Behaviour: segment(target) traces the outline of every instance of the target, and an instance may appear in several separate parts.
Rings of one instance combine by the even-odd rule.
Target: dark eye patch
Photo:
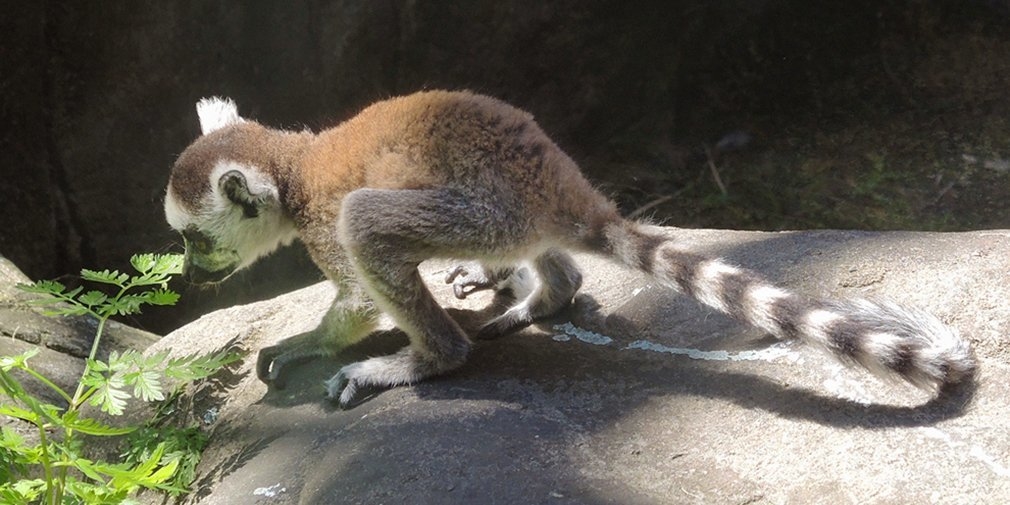
[[[213,251],[214,247],[214,240],[210,237],[197,229],[193,228],[188,228],[182,232],[182,234],[187,247],[193,247],[199,254],[207,254]]]

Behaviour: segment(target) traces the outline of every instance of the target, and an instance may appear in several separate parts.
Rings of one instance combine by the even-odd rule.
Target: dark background
[[[318,129],[336,124],[377,99],[427,88],[467,88],[499,97],[532,112],[546,131],[582,165],[588,176],[617,199],[625,212],[671,225],[758,229],[832,228],[949,230],[1008,227],[1007,181],[1010,176],[1007,87],[1010,77],[1010,11],[1005,0],[855,1],[764,0],[635,2],[606,0],[530,1],[256,1],[236,2],[10,2],[0,22],[0,251],[33,278],[65,278],[83,268],[126,268],[133,253],[181,251],[181,245],[162,218],[162,195],[172,161],[199,133],[193,105],[201,96],[220,95],[235,98],[243,115],[277,127]],[[127,322],[162,333],[212,308],[269,296],[322,278],[298,247],[277,254],[217,289],[184,289],[183,305]],[[725,147],[733,139],[746,141],[738,148]]]

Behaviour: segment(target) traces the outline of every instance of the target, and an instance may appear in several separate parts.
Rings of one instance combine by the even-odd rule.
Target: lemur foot
[[[258,378],[267,385],[282,389],[286,386],[286,379],[282,372],[291,365],[304,362],[324,354],[323,350],[287,345],[283,343],[264,348],[258,353],[256,369]]]
[[[455,297],[461,300],[474,293],[485,290],[492,289],[500,291],[512,288],[510,279],[517,270],[513,267],[489,268],[477,262],[469,262],[452,267],[444,281],[448,284],[452,284]]]
[[[528,310],[525,307],[519,306],[511,308],[504,313],[492,319],[480,328],[474,338],[480,340],[489,340],[494,339],[520,331],[533,323],[534,319]]]
[[[372,358],[344,366],[338,373],[324,383],[327,398],[338,402],[341,408],[348,408],[358,405],[380,390],[402,385],[408,385],[456,367],[461,363],[442,363],[423,356],[408,347],[395,354]]]
[[[453,285],[454,296],[458,299],[462,300],[471,294],[476,292],[494,288],[496,283],[489,277],[485,268],[479,264],[475,263],[462,264],[457,265],[450,270],[444,282]]]

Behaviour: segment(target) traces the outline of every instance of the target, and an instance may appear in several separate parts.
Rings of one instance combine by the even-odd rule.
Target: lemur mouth
[[[232,267],[227,267],[219,270],[213,271],[206,270],[191,264],[185,264],[183,271],[183,278],[189,283],[201,285],[217,284],[223,281],[237,270]]]

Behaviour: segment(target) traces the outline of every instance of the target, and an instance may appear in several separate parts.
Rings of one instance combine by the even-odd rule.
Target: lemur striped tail
[[[796,339],[826,349],[843,362],[859,364],[879,376],[900,378],[930,392],[969,378],[974,374],[975,364],[970,347],[955,331],[924,311],[906,308],[891,303],[862,300],[827,300],[803,297],[775,286],[757,274],[728,264],[718,259],[707,258],[687,251],[666,237],[649,232],[645,227],[632,222],[622,221],[605,226],[596,244],[602,245],[602,251],[627,265],[650,274],[665,284],[696,299],[706,305],[767,332],[781,339]]]

